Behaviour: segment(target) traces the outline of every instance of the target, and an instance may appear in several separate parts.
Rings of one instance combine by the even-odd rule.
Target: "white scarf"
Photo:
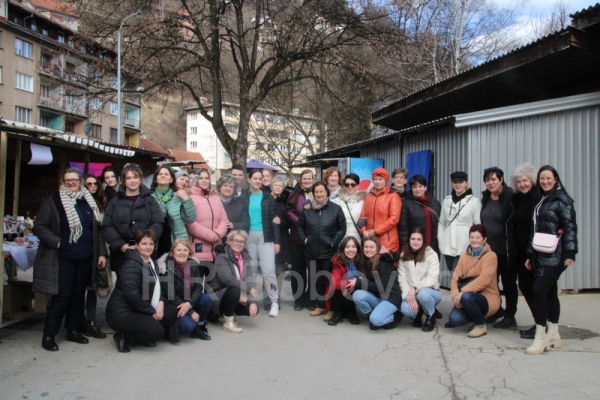
[[[98,207],[90,192],[86,188],[82,187],[79,192],[73,192],[67,189],[63,182],[60,188],[59,193],[62,204],[66,214],[70,230],[69,243],[77,242],[82,233],[82,228],[80,219],[75,206],[78,199],[84,198],[92,210],[95,221],[100,221],[100,216]]]
[[[155,282],[155,284],[151,301],[151,305],[154,307],[155,311],[160,301],[161,291],[160,284],[158,275],[155,270],[153,261],[150,258],[150,262],[144,264],[147,265],[151,272],[154,278]]]

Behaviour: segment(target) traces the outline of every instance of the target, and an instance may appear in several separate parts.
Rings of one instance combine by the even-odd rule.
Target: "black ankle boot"
[[[180,342],[178,329],[177,324],[178,323],[174,323],[170,325],[170,326],[166,331],[165,335],[165,339],[169,341],[171,344],[175,344]]]
[[[87,344],[90,342],[89,341],[81,332],[77,331],[68,331],[67,334],[67,341],[75,342],[81,344]]]
[[[87,336],[89,336],[100,339],[106,338],[106,334],[101,331],[99,327],[96,323],[95,321],[89,321],[85,322],[84,320],[84,329],[82,333]]]
[[[128,346],[127,341],[122,333],[116,333],[112,336],[117,346],[117,350],[122,353],[126,353],[130,352],[130,350]]]
[[[422,321],[423,311],[420,307],[419,310],[416,316],[413,320],[412,326],[418,328],[422,327],[423,325]]]
[[[60,349],[59,348],[55,342],[55,336],[53,335],[48,335],[44,334],[43,337],[42,342],[42,346],[45,350],[50,351],[57,351]]]
[[[526,330],[520,330],[520,337],[524,339],[535,339],[536,328],[535,324],[534,326]]]
[[[403,318],[403,314],[400,314],[402,313],[398,311],[394,313],[394,317],[393,321],[389,323],[382,326],[382,328],[387,330],[396,328]]]
[[[329,324],[327,325],[333,326],[337,325],[339,323],[343,322],[343,317],[341,312],[335,312],[332,318],[327,322]]]
[[[206,325],[197,325],[194,331],[191,332],[190,335],[191,338],[196,338],[202,340],[211,340],[211,338],[209,334],[208,333]]]
[[[435,313],[434,315],[430,317],[428,315],[427,317],[424,324],[423,323],[422,331],[425,332],[431,332],[435,327],[436,321],[435,317]]]

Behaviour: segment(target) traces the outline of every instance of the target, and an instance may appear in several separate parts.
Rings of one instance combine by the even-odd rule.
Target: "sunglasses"
[[[355,183],[344,183],[344,186],[347,187],[355,187],[358,185]]]
[[[95,182],[88,182],[87,181],[86,186],[97,186],[99,185]]]

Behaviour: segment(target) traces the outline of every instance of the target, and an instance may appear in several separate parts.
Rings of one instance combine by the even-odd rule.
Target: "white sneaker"
[[[278,303],[272,303],[271,305],[270,312],[269,316],[272,317],[277,317],[279,312],[279,307]]]

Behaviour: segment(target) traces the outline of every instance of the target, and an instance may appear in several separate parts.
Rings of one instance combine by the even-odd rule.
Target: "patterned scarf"
[[[319,210],[325,206],[327,205],[329,198],[326,198],[324,202],[320,204],[315,200],[314,199],[311,201],[312,205],[312,208],[315,210]]]
[[[70,233],[69,243],[77,242],[77,240],[81,237],[82,229],[80,218],[75,207],[77,200],[84,198],[92,210],[95,221],[100,221],[100,216],[98,207],[90,192],[83,186],[78,192],[73,192],[67,189],[63,182],[60,188],[59,193],[62,205],[63,205],[69,225]]]
[[[155,189],[154,195],[158,202],[163,215],[163,219],[167,214],[166,203],[167,203],[172,199],[173,195],[173,191],[171,188],[165,189],[161,189],[157,186]]]

